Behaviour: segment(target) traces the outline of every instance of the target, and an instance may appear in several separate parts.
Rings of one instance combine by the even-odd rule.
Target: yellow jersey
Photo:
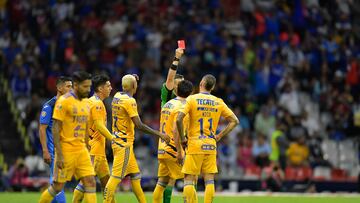
[[[137,105],[136,100],[132,97],[127,94],[122,92],[115,93],[112,103],[112,131],[116,138],[115,139],[116,143],[114,144],[119,144],[123,146],[128,146],[133,145],[135,132],[134,128],[135,126],[131,118],[137,116],[138,116]]]
[[[85,139],[86,131],[90,108],[88,102],[84,99],[80,101],[73,92],[69,92],[59,98],[56,102],[53,115],[53,119],[57,120],[62,121],[62,128],[60,132],[60,140],[62,151],[71,152],[83,150],[86,146],[85,145]]]
[[[160,138],[159,140],[158,149],[158,157],[159,159],[168,158],[173,157],[171,158],[176,158],[177,152],[176,146],[174,140],[174,131],[176,124],[176,119],[180,109],[184,108],[184,106],[186,102],[185,100],[181,100],[177,98],[175,98],[165,103],[161,110],[160,123],[160,130],[163,134],[167,134],[171,139],[169,144],[166,144],[165,141]],[[188,117],[187,115],[184,119],[184,126],[185,130],[183,131],[187,131],[188,121]]]
[[[89,143],[91,147],[90,154],[90,155],[105,156],[106,156],[105,151],[106,139],[101,133],[96,130],[95,122],[96,120],[100,120],[106,127],[107,123],[107,116],[105,107],[102,100],[98,97],[94,95],[86,101],[89,103],[90,109],[89,125],[89,136],[90,140]]]
[[[186,115],[187,113],[189,117],[188,142],[188,146],[186,152],[188,154],[216,154],[216,142],[215,137],[218,124],[221,116],[225,118],[229,116],[233,115],[233,113],[223,101],[223,100],[212,95],[207,93],[198,93],[190,96],[186,99],[186,103],[183,109],[179,110]]]

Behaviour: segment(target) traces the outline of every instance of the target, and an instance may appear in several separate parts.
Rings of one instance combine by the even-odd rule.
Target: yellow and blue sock
[[[146,203],[146,199],[143,191],[141,187],[141,175],[140,173],[138,174],[133,174],[131,177],[131,181],[132,189],[137,198],[139,203]]]
[[[87,203],[95,203],[97,202],[96,193],[96,186],[94,187],[84,187],[84,202]]]
[[[215,191],[214,180],[209,180],[205,181],[205,190],[204,199],[204,203],[212,203],[213,200],[215,195]]]
[[[117,186],[121,181],[121,180],[122,179],[111,176],[108,181],[105,187],[103,197],[103,202],[106,203],[111,203],[113,201],[115,193]]]
[[[184,198],[184,203],[192,203],[196,202],[196,195],[197,197],[196,192],[194,185],[194,182],[192,181],[185,181],[184,184],[183,194]]]
[[[51,203],[51,202],[57,194],[56,193],[56,192],[52,186],[48,186],[50,187],[44,191],[41,195],[39,202],[40,203]]]
[[[75,203],[81,203],[84,198],[84,196],[85,188],[79,183],[76,187],[73,193],[73,198],[72,202]]]
[[[161,203],[161,199],[162,199],[164,194],[165,194],[164,192],[167,185],[166,183],[159,181],[158,181],[154,191],[153,198],[153,203]],[[165,201],[163,202],[165,203]]]

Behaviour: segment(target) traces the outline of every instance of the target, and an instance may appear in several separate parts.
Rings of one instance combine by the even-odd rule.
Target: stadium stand
[[[284,133],[289,146],[304,135],[309,155],[299,167],[293,166],[284,168],[285,180],[304,180],[309,178],[315,181],[355,182],[359,173],[360,101],[360,2],[348,0],[253,0],[210,0],[200,1],[178,0],[139,1],[115,0],[110,1],[90,0],[71,1],[67,0],[10,0],[0,4],[0,74],[7,82],[7,89],[1,87],[0,114],[0,147],[6,163],[11,167],[19,157],[23,157],[33,149],[41,157],[37,131],[40,106],[56,92],[55,82],[57,77],[64,74],[68,75],[77,70],[85,70],[92,73],[105,72],[110,75],[114,90],[118,91],[121,86],[121,77],[128,73],[139,74],[141,83],[137,94],[139,109],[145,123],[159,129],[160,90],[173,56],[177,39],[185,39],[187,47],[178,71],[196,85],[205,73],[217,75],[218,83],[214,94],[222,98],[234,109],[241,123],[219,146],[219,180],[260,180],[263,169],[256,165],[253,151],[258,135],[265,135],[265,144],[270,145],[271,137],[278,121],[285,127]],[[137,132],[135,148],[144,177],[156,177],[156,140]],[[6,101],[9,90],[13,98]],[[104,102],[109,109],[109,99]]]

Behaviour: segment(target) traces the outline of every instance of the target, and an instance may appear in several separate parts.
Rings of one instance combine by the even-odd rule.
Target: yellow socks
[[[111,176],[108,181],[104,190],[103,202],[106,203],[111,203],[114,197],[117,186],[121,181],[122,180]]]
[[[212,203],[215,193],[215,191],[214,180],[209,180],[205,181],[205,186],[206,184],[205,188],[204,203]]]
[[[39,202],[40,203],[49,203],[53,200],[56,195],[56,194],[55,190],[54,190],[51,185],[49,188],[44,191],[41,195]]]
[[[73,198],[72,202],[75,203],[81,203],[84,197],[84,187],[79,183],[75,189],[73,193]]]
[[[140,178],[141,177],[140,174],[137,174],[131,177],[131,181],[132,189],[137,198],[139,203],[146,203],[146,199],[143,191],[141,187]]]
[[[194,185],[195,184],[191,181],[185,181],[184,184],[183,194],[184,198],[184,202],[187,203],[193,203],[197,202],[196,199],[197,201],[196,195],[196,191]]]
[[[161,203],[162,197],[163,199],[163,194],[166,187],[166,184],[162,182],[158,181],[153,194],[153,203]]]
[[[84,192],[84,202],[87,203],[95,203],[97,202],[96,193],[96,187],[85,187]]]

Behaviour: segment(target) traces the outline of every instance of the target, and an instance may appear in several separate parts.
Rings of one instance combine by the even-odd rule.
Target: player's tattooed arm
[[[154,130],[142,122],[139,116],[135,116],[131,118],[137,129],[138,129],[146,133],[157,136],[164,140],[167,143],[171,142],[170,141],[170,137],[167,135],[163,134],[158,131]]]
[[[60,139],[60,132],[62,128],[62,121],[55,119],[53,119],[53,124],[52,131],[54,144],[56,151],[55,149],[56,155],[56,164],[58,168],[62,169],[64,166],[64,160],[61,146]]]
[[[183,118],[184,120],[185,114],[181,112],[179,112],[177,117],[176,120],[176,125],[180,139],[181,143],[184,149],[185,148],[186,148],[187,141],[184,135]]]
[[[225,118],[228,123],[228,124],[220,133],[216,135],[216,141],[218,141],[223,137],[229,134],[239,123],[239,121],[237,117],[234,114]]]

